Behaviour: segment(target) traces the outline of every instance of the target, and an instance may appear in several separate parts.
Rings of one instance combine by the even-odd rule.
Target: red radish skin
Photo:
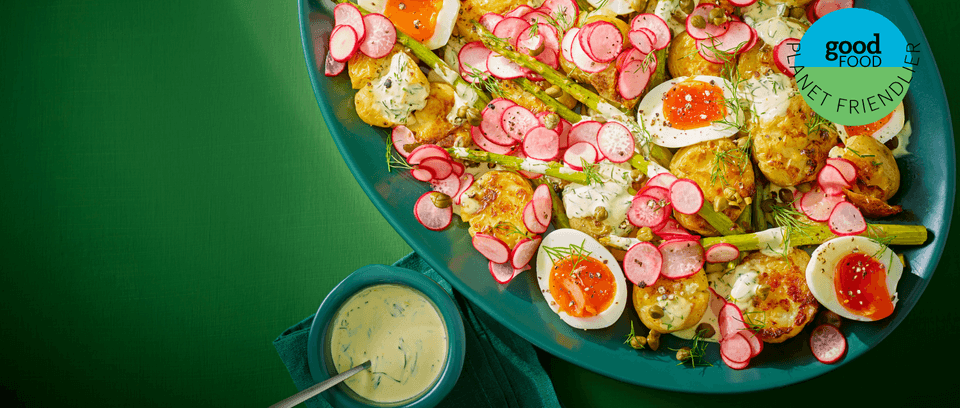
[[[504,19],[504,16],[499,14],[490,12],[485,14],[479,19],[479,23],[485,28],[492,33],[498,23]]]
[[[644,195],[649,196],[668,203],[670,202],[669,191],[667,188],[656,186],[646,186],[638,192],[637,196]]]
[[[571,145],[565,152],[563,158],[564,163],[572,169],[578,171],[583,171],[583,163],[594,164],[599,161],[597,150],[592,144],[585,142],[579,142]]]
[[[479,41],[474,41],[463,46],[458,54],[458,61],[460,73],[463,79],[471,83],[476,83],[478,80],[474,74],[485,75],[488,71],[487,64],[487,60],[492,52],[488,49]]]
[[[620,96],[626,99],[634,99],[639,97],[646,89],[653,72],[656,70],[657,62],[655,54],[649,54],[654,56],[651,62],[641,61],[632,61],[626,64],[620,72],[617,84],[617,89]]]
[[[448,159],[437,157],[428,157],[421,161],[422,162],[418,165],[420,168],[424,168],[432,170],[435,179],[443,179],[449,176],[453,173],[453,167]]]
[[[774,47],[774,62],[778,69],[785,75],[790,77],[794,77],[796,73],[794,63],[795,47],[799,47],[800,40],[795,38],[787,38]]]
[[[344,62],[350,59],[355,53],[359,47],[359,38],[355,30],[351,26],[345,25],[340,26],[336,26],[332,31],[330,35],[330,55],[335,61]]]
[[[414,214],[417,220],[426,228],[433,231],[438,231],[447,227],[451,223],[453,211],[452,205],[445,208],[440,208],[435,205],[430,197],[433,192],[428,192],[420,196],[415,204],[414,209]]]
[[[543,224],[538,221],[535,209],[532,201],[526,204],[522,213],[522,218],[525,228],[529,231],[538,234],[544,233],[548,228],[548,224]]]
[[[347,25],[353,28],[358,37],[358,41],[362,41],[365,37],[366,32],[362,14],[356,6],[350,3],[341,3],[336,6],[333,11],[335,26]]]
[[[864,233],[867,228],[867,224],[861,212],[856,206],[851,203],[843,201],[837,204],[831,213],[828,220],[828,225],[831,231],[838,236],[858,235]]]
[[[835,195],[828,195],[818,186],[816,186],[808,192],[804,194],[800,202],[801,211],[810,219],[817,222],[826,222],[830,215],[836,205],[844,200],[843,196]]]
[[[843,194],[843,188],[850,188],[850,183],[847,182],[840,170],[831,165],[827,164],[821,170],[818,175],[818,184],[825,193],[829,195],[838,195]]]
[[[546,128],[542,126],[538,126],[529,130],[523,138],[521,145],[524,153],[527,157],[538,160],[553,160],[559,153],[559,134],[555,131]]]
[[[828,158],[825,163],[838,169],[847,183],[852,184],[856,180],[858,173],[856,165],[850,160],[843,158]]]
[[[732,261],[738,258],[740,254],[739,249],[734,245],[727,243],[720,243],[712,246],[705,251],[706,261],[712,263],[724,263]]]
[[[686,23],[686,30],[689,35],[695,39],[702,40],[713,37],[717,37],[721,35],[725,32],[725,27],[715,25],[709,22],[708,14],[712,10],[717,7],[715,4],[704,3],[697,6],[692,13],[687,16]],[[696,16],[701,16],[707,21],[706,28],[700,29],[692,25],[692,18]]]
[[[803,197],[806,194],[798,190],[794,194],[794,201],[792,202],[792,206],[798,211],[802,213],[802,209],[801,204]]]
[[[831,12],[846,8],[853,8],[855,3],[854,0],[818,0],[811,6],[814,11],[813,13],[816,19],[818,20],[827,14]]]
[[[722,360],[727,366],[733,369],[739,370],[746,369],[749,365],[749,361],[741,363],[734,362],[730,360],[721,354]]]
[[[407,158],[410,165],[418,165],[425,159],[431,157],[438,157],[446,160],[450,160],[449,154],[442,148],[433,144],[424,144],[414,149]]]
[[[534,9],[527,5],[519,5],[518,7],[504,14],[505,17],[521,17],[529,13],[534,11]]]
[[[462,164],[458,162],[454,161],[450,161],[450,163],[453,169],[453,174],[457,175],[456,176],[460,177],[464,174],[465,170],[465,166]]]
[[[328,52],[325,58],[324,67],[324,72],[325,76],[330,77],[335,77],[342,73],[346,66],[346,63],[335,61],[329,52]]]
[[[660,225],[666,221],[670,213],[671,205],[663,200],[645,195],[639,195],[633,199],[632,205],[627,212],[627,219],[633,225],[639,227],[655,227]]]
[[[726,33],[716,39],[720,42],[718,49],[727,53],[741,53],[747,50],[747,46],[753,40],[753,33],[751,27],[745,23],[738,21],[731,21],[727,23]]]
[[[751,5],[755,3],[757,0],[729,0],[730,3],[735,6],[740,7],[746,7]]]
[[[546,14],[553,16],[558,16],[562,13],[564,17],[561,20],[566,23],[567,27],[560,27],[563,29],[567,29],[576,22],[580,12],[578,5],[575,0],[545,0],[540,8]]]
[[[752,349],[748,340],[744,337],[742,333],[738,333],[731,337],[725,338],[720,341],[720,350],[722,355],[728,359],[736,363],[744,363],[748,362],[752,354]]]
[[[473,174],[469,173],[460,176],[460,188],[456,194],[453,198],[454,204],[460,205],[462,201],[463,196],[467,190],[471,187],[475,180]]]
[[[487,68],[491,75],[499,79],[513,79],[522,77],[526,75],[527,70],[509,59],[497,53],[491,53],[487,59]]]
[[[487,104],[481,113],[481,120],[480,129],[487,140],[502,146],[512,146],[514,143],[513,139],[504,130],[501,125],[501,121],[504,111],[517,104],[509,99],[497,98]]]
[[[516,275],[515,270],[509,262],[500,263],[496,263],[490,260],[488,264],[488,269],[495,280],[497,282],[501,284],[508,284]]]
[[[505,18],[497,24],[492,33],[496,37],[507,40],[515,49],[517,46],[517,41],[521,32],[527,29],[531,25],[521,18],[517,17],[505,16]]]
[[[534,50],[541,49],[541,47],[545,47],[545,37],[539,33],[539,24],[535,25],[531,24],[527,29],[520,33],[517,43],[519,51],[527,55],[531,55]],[[538,34],[533,35],[534,30],[536,30]]]
[[[704,262],[703,248],[696,239],[676,239],[664,242],[659,247],[663,260],[661,275],[669,279],[682,279],[693,275],[702,269]]]
[[[572,44],[574,41],[578,41],[578,34],[581,29],[574,27],[565,33],[561,41],[561,54],[563,58],[570,62],[573,62],[572,49]]]
[[[549,24],[552,19],[551,17],[542,11],[538,10],[533,10],[520,17],[532,26],[537,25],[545,26]]]
[[[719,315],[721,310],[727,303],[725,299],[721,296],[711,287],[707,289],[709,289],[711,293],[711,297],[709,302],[709,306],[711,310],[712,310],[714,314]]]
[[[581,142],[585,142],[590,144],[596,148],[597,137],[600,129],[603,125],[601,123],[594,121],[583,121],[573,125],[568,137],[568,143],[571,145]]]
[[[723,307],[718,315],[718,326],[719,324],[721,338],[726,338],[731,337],[742,331],[749,329],[746,324],[744,318],[740,309],[733,303],[728,302]]]
[[[535,214],[539,223],[545,225],[551,222],[553,208],[553,204],[549,186],[541,183],[535,190],[530,202],[533,203]]]
[[[663,258],[658,248],[649,242],[641,242],[630,247],[624,256],[623,264],[626,277],[634,284],[642,288],[655,284],[661,273]]]
[[[606,63],[598,62],[589,56],[582,46],[580,38],[584,38],[585,28],[580,30],[570,44],[572,61],[578,68],[587,73],[597,73],[603,71],[610,64]]]
[[[671,40],[672,36],[671,30],[665,21],[657,15],[649,13],[642,14],[638,14],[631,22],[631,31],[643,28],[649,29],[655,36],[656,40],[653,47],[657,50],[660,50],[668,46]]]
[[[763,342],[756,333],[750,330],[743,330],[739,333],[750,343],[751,351],[751,358],[755,357],[761,353],[763,349]]]
[[[428,182],[435,179],[435,175],[431,169],[423,168],[415,168],[410,171],[412,176],[417,180],[423,182]]]
[[[627,128],[619,123],[610,121],[602,125],[597,135],[597,146],[601,155],[614,163],[622,163],[628,161],[634,155],[635,143],[633,136]]]
[[[635,48],[629,48],[621,53],[616,59],[615,66],[618,72],[622,71],[626,64],[635,61],[642,61],[647,58],[649,54],[645,54],[641,52]],[[655,53],[654,56],[655,59]]]
[[[697,237],[685,229],[675,220],[670,219],[658,229],[653,231],[654,234],[665,240],[676,239],[696,239]]]
[[[417,143],[413,132],[403,125],[399,125],[393,129],[391,136],[391,140],[396,151],[405,159],[409,157],[410,153],[405,146]]]
[[[531,238],[523,238],[517,244],[511,254],[511,264],[514,269],[523,269],[532,259],[534,254],[536,253],[542,238],[538,236]]]
[[[650,30],[647,29],[643,30],[633,30],[628,33],[628,38],[632,46],[642,53],[647,54],[655,50],[656,37]]]
[[[841,332],[834,326],[827,324],[822,324],[814,329],[811,334],[810,341],[810,348],[815,358],[819,361],[825,364],[833,364],[840,360],[845,354],[847,347],[847,341]]]
[[[528,131],[539,126],[539,122],[534,114],[526,108],[518,105],[515,105],[505,109],[500,119],[500,124],[505,133],[516,142],[521,141]]]
[[[453,174],[451,174],[445,178],[441,179],[435,178],[429,182],[434,190],[445,194],[452,197],[460,190],[460,178]]]
[[[396,42],[396,31],[395,27],[391,21],[381,14],[371,13],[363,17],[364,28],[366,33],[364,40],[360,43],[359,50],[365,55],[371,58],[377,59],[382,58],[389,54]]]
[[[485,257],[489,260],[496,263],[504,263],[508,261],[510,250],[505,242],[492,235],[477,233],[473,238],[472,242],[474,247]]]
[[[672,183],[676,181],[678,178],[670,173],[660,173],[650,178],[646,184],[646,186],[657,186],[667,188],[669,188]]]
[[[481,148],[481,149],[492,153],[508,155],[513,152],[513,148],[496,144],[488,140],[479,127],[471,127],[471,137],[474,143]]]
[[[689,179],[677,179],[670,187],[670,200],[673,206],[674,210],[683,214],[695,214],[704,206],[704,195],[697,183]]]

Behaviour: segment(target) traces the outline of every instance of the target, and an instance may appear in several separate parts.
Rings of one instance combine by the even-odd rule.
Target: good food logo
[[[914,71],[919,63],[919,43],[909,43],[894,24],[878,13],[862,9],[842,9],[828,14],[814,23],[799,42],[789,44],[793,53],[788,58],[788,62],[793,62],[796,73],[795,79],[804,99],[811,108],[826,119],[847,126],[857,126],[875,122],[892,112],[904,98],[912,80]]]

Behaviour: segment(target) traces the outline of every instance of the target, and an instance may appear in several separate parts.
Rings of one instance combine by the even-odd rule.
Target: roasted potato
[[[674,77],[704,75],[711,76],[721,76],[723,64],[716,64],[706,60],[699,54],[696,45],[696,40],[684,31],[674,37],[670,44],[669,53],[667,60],[667,66],[670,74]]]
[[[379,76],[370,80],[364,84],[356,94],[354,99],[356,111],[361,120],[372,126],[385,127],[393,127],[401,124],[411,126],[416,124],[417,119],[413,112],[425,108],[431,88],[430,84],[414,59],[410,58],[403,60],[402,56],[396,55],[389,59],[385,58],[388,62],[376,70],[372,62],[364,71],[364,75],[371,72],[377,72]],[[385,101],[382,96],[382,92],[387,92],[387,87],[393,94],[392,99]],[[394,68],[394,71],[390,71],[389,65],[396,56],[397,66],[403,69]],[[379,87],[381,95],[377,95]]]
[[[516,0],[462,0],[459,11],[459,15],[454,30],[454,34],[463,37],[465,43],[480,40],[479,36],[474,30],[472,21],[479,21],[484,14],[491,12],[497,13],[502,15],[512,10],[516,9],[519,5],[528,3],[526,1]]]
[[[642,288],[634,285],[632,297],[634,307],[644,325],[651,330],[663,333],[668,333],[689,328],[697,324],[706,311],[711,295],[708,290],[709,286],[705,272],[702,270],[686,278],[673,280],[661,277],[652,285]]]
[[[801,94],[797,94],[790,98],[784,115],[777,116],[770,120],[761,120],[750,126],[753,139],[753,157],[759,169],[769,181],[778,186],[788,187],[815,180],[818,173],[825,163],[830,149],[837,144],[837,133],[833,127],[825,125],[813,126],[815,112],[806,104]]]
[[[853,136],[846,139],[842,157],[854,163],[858,169],[857,185],[855,190],[883,201],[887,201],[895,195],[899,188],[901,178],[898,166],[890,150],[871,136]]]
[[[724,190],[730,187],[740,198],[753,197],[755,190],[755,179],[753,169],[747,154],[727,138],[703,142],[682,148],[673,157],[670,164],[671,173],[678,177],[692,179],[698,184],[704,193],[705,205],[713,205],[714,201],[721,197],[732,205],[720,211],[732,219],[737,219],[745,207],[742,200],[740,206],[733,205],[736,201],[734,197],[728,197]],[[682,226],[704,236],[716,236],[720,233],[698,214],[686,215],[675,211],[674,216]]]
[[[442,83],[430,83],[430,94],[425,108],[413,112],[414,119],[407,126],[413,133],[417,142],[425,144],[435,144],[445,147],[453,146],[456,131],[462,127],[468,127],[469,125],[458,126],[451,123],[447,120],[447,115],[455,104],[455,89],[449,85]]]
[[[386,56],[382,58],[376,59],[368,57],[360,52],[356,52],[352,58],[348,61],[348,66],[347,71],[350,78],[353,89],[360,89],[376,80],[380,78],[383,72],[389,69],[390,63],[394,54],[398,52],[405,52],[400,44],[396,44],[391,52]],[[405,53],[416,62],[420,61],[415,56],[408,52]]]
[[[522,212],[524,207],[532,198],[533,190],[529,182],[517,173],[505,171],[489,171],[478,177],[472,186],[465,191],[462,199],[461,218],[470,224],[469,232],[472,236],[478,233],[493,235],[502,240],[512,249],[528,232],[522,219]]]

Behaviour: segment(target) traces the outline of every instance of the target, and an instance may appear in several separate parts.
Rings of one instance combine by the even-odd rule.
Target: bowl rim
[[[412,401],[399,405],[370,405],[357,400],[338,387],[334,387],[322,395],[335,407],[354,407],[387,406],[401,408],[418,408],[435,406],[450,392],[456,383],[462,370],[466,350],[465,341],[465,331],[461,315],[457,306],[448,293],[437,282],[422,274],[408,269],[392,266],[375,264],[362,267],[353,272],[329,292],[322,302],[311,324],[307,346],[309,371],[315,383],[326,380],[326,357],[322,350],[327,341],[326,334],[330,321],[343,303],[355,294],[368,287],[385,284],[392,284],[404,286],[417,290],[430,300],[444,320],[447,332],[447,342],[448,350],[444,366],[432,388]]]

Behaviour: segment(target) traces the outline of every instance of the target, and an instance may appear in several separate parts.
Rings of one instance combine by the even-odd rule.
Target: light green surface
[[[314,312],[327,291],[351,271],[368,263],[391,263],[410,250],[375,210],[344,165],[325,128],[309,86],[299,41],[296,2],[203,1],[141,2],[104,0],[81,2],[20,2],[6,7],[0,19],[0,94],[4,108],[0,113],[0,316],[3,332],[0,401],[16,400],[27,406],[266,406],[296,391],[270,342],[283,330]],[[551,358],[549,370],[566,406],[674,405],[684,402],[739,405],[756,398],[776,398],[789,406],[811,403],[800,395],[829,395],[833,403],[943,402],[953,395],[951,349],[958,332],[955,288],[959,285],[960,248],[953,238],[936,275],[920,302],[896,332],[866,356],[816,380],[782,390],[744,396],[705,397],[663,392],[622,384]],[[939,16],[956,15],[960,7],[928,1],[913,3],[939,62],[949,95],[960,95],[953,21]]]

